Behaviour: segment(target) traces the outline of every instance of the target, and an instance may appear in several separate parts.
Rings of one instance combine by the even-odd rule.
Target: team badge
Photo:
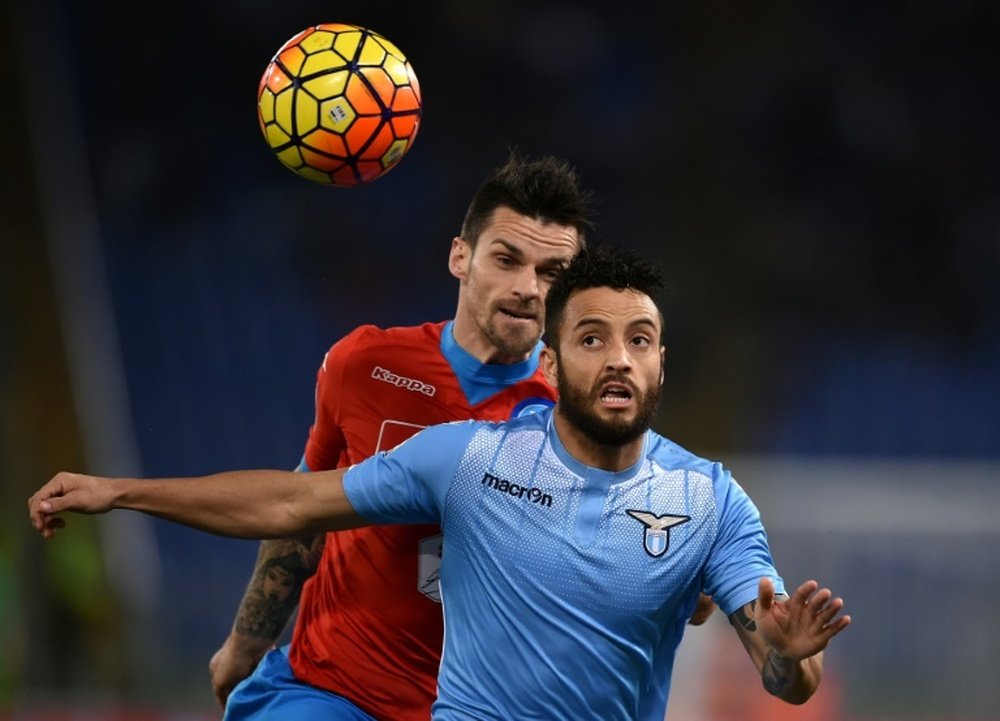
[[[555,402],[550,399],[541,397],[529,397],[519,402],[511,412],[510,417],[512,419],[524,417],[553,407]]]
[[[651,557],[658,557],[664,554],[669,548],[669,528],[685,523],[690,520],[690,516],[669,514],[658,516],[650,512],[626,509],[626,513],[644,525],[644,549]]]

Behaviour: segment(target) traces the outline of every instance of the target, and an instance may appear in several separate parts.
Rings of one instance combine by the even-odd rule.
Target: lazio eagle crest
[[[626,513],[644,525],[644,550],[652,557],[658,557],[664,554],[669,547],[669,528],[685,523],[690,520],[690,516],[669,514],[658,516],[650,512],[626,509]]]

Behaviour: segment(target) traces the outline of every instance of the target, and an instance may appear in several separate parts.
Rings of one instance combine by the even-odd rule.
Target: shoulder
[[[440,338],[444,323],[427,323],[417,326],[403,326],[384,328],[370,324],[359,326],[334,343],[324,357],[324,367],[330,363],[345,365],[350,361],[357,360],[359,356],[366,359],[379,358],[388,360],[414,357],[418,359],[433,354],[440,355]]]
[[[666,470],[685,470],[701,474],[715,480],[728,477],[729,473],[722,463],[697,455],[671,440],[650,430],[650,441],[647,454],[650,460]]]
[[[495,424],[474,420],[462,420],[435,424],[421,430],[387,453],[391,456],[415,457],[426,461],[436,461],[450,454],[463,452],[477,432]]]
[[[464,420],[442,423],[430,426],[419,433],[429,442],[441,442],[462,439],[469,441],[475,436],[482,438],[492,436],[498,439],[526,432],[545,432],[550,409],[545,409],[540,411],[512,419],[495,421],[476,419]]]
[[[397,326],[384,328],[371,324],[365,324],[354,329],[337,342],[333,347],[347,346],[356,349],[372,349],[397,348],[401,346],[413,347],[430,346],[435,348],[439,347],[441,335],[445,322],[427,323],[414,326]]]
[[[496,430],[502,430],[506,432],[539,431],[546,431],[554,407],[554,403],[546,403],[542,398],[531,398],[532,405],[520,409],[519,413],[508,420],[486,424],[483,424]]]

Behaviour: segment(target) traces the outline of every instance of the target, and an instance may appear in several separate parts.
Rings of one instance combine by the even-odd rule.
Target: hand
[[[710,596],[705,594],[701,594],[698,600],[694,611],[688,622],[691,626],[696,626],[704,624],[712,614],[716,607]]]
[[[209,667],[210,676],[214,694],[219,704],[224,708],[229,695],[235,686],[252,673],[260,659],[271,646],[264,649],[262,653],[250,654],[237,649],[238,644],[231,634],[210,660]]]
[[[850,624],[850,615],[837,616],[844,604],[841,598],[832,598],[832,593],[828,588],[819,589],[819,585],[814,579],[800,585],[788,600],[776,600],[773,582],[767,578],[762,578],[759,583],[755,619],[757,627],[764,639],[780,658],[797,661],[815,655],[824,649],[832,638]]]
[[[89,514],[103,513],[113,509],[114,493],[110,479],[65,472],[60,472],[47,483],[28,500],[29,513],[32,526],[46,538],[51,538],[57,530],[65,527],[65,520],[56,515],[65,511],[72,511]]]

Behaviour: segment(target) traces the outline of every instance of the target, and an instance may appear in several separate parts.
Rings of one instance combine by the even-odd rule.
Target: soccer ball
[[[375,180],[396,165],[412,145],[418,131],[422,112],[421,95],[417,77],[403,53],[384,37],[368,29],[348,24],[320,24],[302,31],[283,44],[266,67],[258,87],[258,119],[267,143],[284,165],[306,179],[334,186],[353,186]]]

